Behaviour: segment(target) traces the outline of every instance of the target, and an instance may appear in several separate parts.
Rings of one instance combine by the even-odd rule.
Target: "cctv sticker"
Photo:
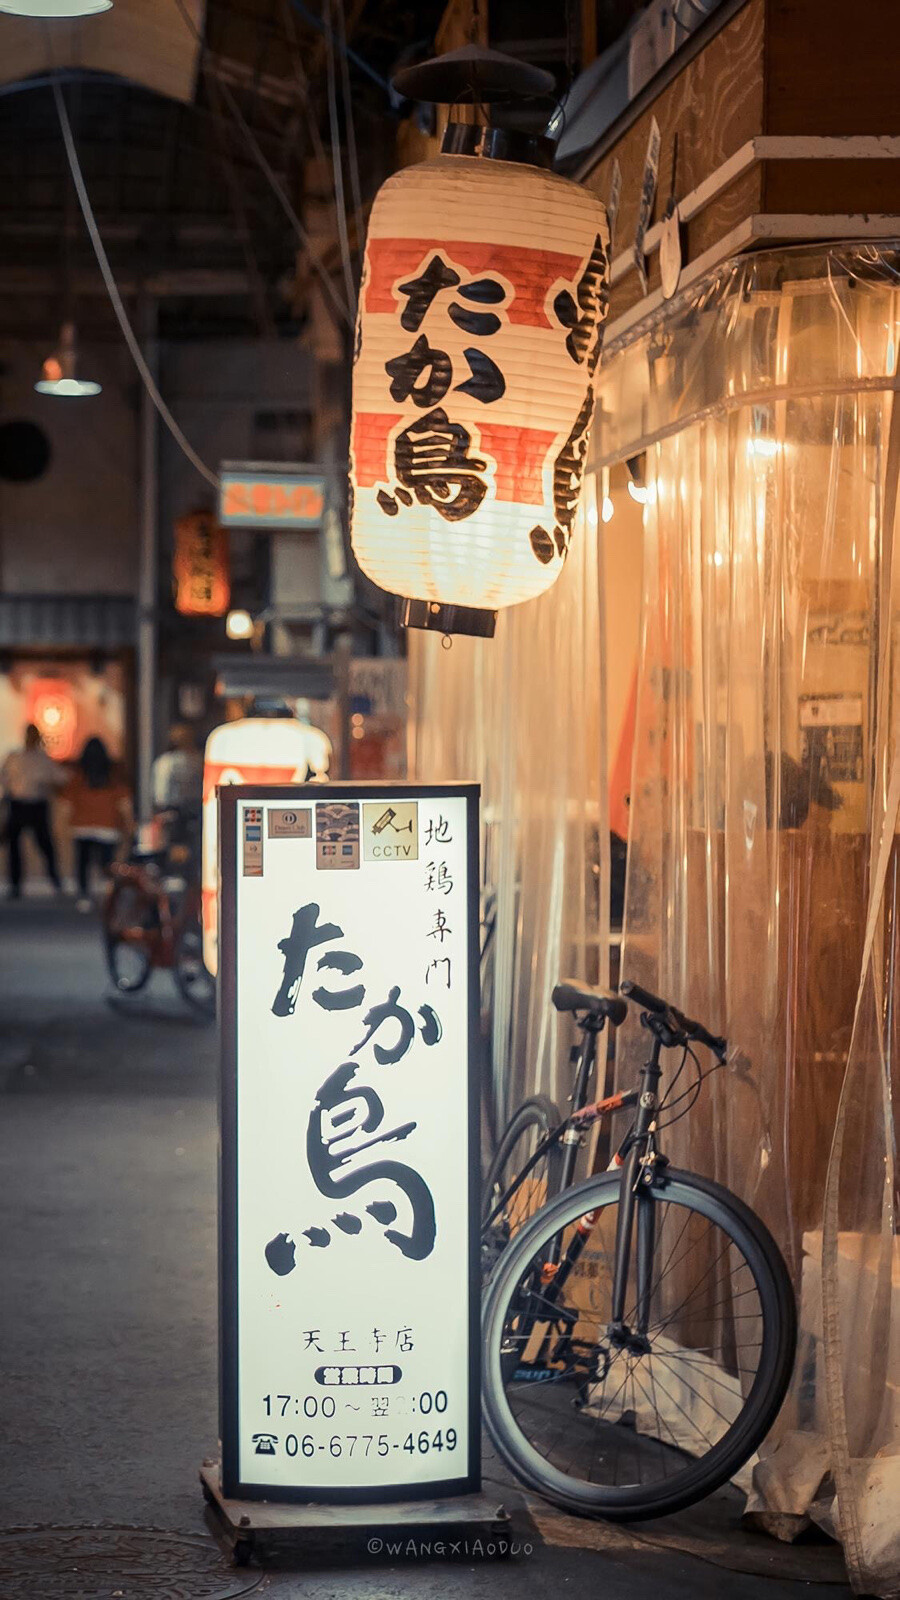
[[[293,809],[289,808],[269,808],[267,813],[268,835],[269,839],[288,838],[311,838],[312,833],[310,808]]]
[[[363,803],[363,826],[364,860],[384,862],[413,861],[418,860],[418,802],[391,801],[383,803]]]

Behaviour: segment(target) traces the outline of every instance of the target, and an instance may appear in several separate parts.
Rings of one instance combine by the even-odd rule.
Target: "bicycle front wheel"
[[[498,1452],[524,1483],[570,1510],[620,1520],[659,1516],[692,1504],[725,1483],[752,1454],[779,1412],[792,1369],[797,1334],[792,1287],[778,1247],[758,1218],[729,1192],[705,1179],[667,1169],[638,1197],[642,1214],[633,1231],[624,1319],[614,1325],[612,1313],[613,1256],[622,1176],[605,1173],[563,1193],[515,1237],[499,1262],[484,1311],[484,1404],[487,1427]],[[644,1304],[638,1307],[637,1250],[644,1251]]]
[[[199,922],[189,921],[179,934],[176,943],[173,968],[175,983],[184,1001],[200,1016],[210,1021],[216,1017],[216,982],[205,966],[202,947],[202,929]]]

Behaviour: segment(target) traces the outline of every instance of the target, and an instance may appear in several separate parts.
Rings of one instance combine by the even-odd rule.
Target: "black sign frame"
[[[376,1504],[475,1494],[481,1489],[481,1262],[480,1055],[481,1051],[479,914],[480,892],[480,785],[464,783],[429,785],[383,780],[377,782],[294,785],[231,785],[218,789],[219,907],[218,1005],[220,1069],[219,1094],[219,1406],[222,1493],[229,1498],[287,1503]],[[388,793],[410,800],[465,798],[467,823],[468,1053],[467,1089],[468,1183],[468,1458],[464,1475],[425,1483],[390,1482],[382,1486],[309,1486],[285,1487],[241,1482],[240,1473],[239,1377],[237,1078],[237,953],[238,807],[273,802],[288,806],[327,801],[376,800]],[[449,1304],[456,1291],[453,1283],[446,1285]]]

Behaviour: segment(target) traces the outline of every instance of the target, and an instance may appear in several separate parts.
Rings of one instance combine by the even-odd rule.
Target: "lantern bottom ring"
[[[439,632],[446,635],[460,634],[478,637],[491,638],[495,632],[497,614],[496,610],[401,598],[398,602],[398,619],[401,626]]]

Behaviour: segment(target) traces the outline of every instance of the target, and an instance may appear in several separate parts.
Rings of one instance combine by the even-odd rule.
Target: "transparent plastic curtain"
[[[856,1591],[900,1595],[900,1276],[895,1185],[900,879],[897,851],[898,610],[895,518],[900,450],[900,408],[896,404],[900,263],[897,248],[849,247],[766,253],[731,263],[629,345],[605,353],[599,457],[606,464],[646,452],[644,607],[632,786],[623,970],[729,1036],[731,1065],[709,1077],[695,1110],[669,1130],[667,1151],[676,1162],[721,1181],[759,1212],[783,1248],[797,1291],[801,1337],[792,1394],[755,1468],[752,1505],[765,1526],[794,1535],[810,1516],[841,1538]],[[630,1078],[642,1050],[639,1035],[622,1030],[617,1072]]]
[[[600,586],[596,485],[592,476],[587,482],[577,529],[565,568],[553,588],[537,600],[501,611],[493,640],[453,639],[448,649],[441,637],[409,633],[410,776],[423,781],[475,779],[482,784],[482,985],[486,1142],[525,1097],[541,1091],[564,1103],[570,1089],[565,1066],[572,1032],[549,1005],[552,987],[563,974],[595,982],[606,980],[608,960],[608,839]]]

